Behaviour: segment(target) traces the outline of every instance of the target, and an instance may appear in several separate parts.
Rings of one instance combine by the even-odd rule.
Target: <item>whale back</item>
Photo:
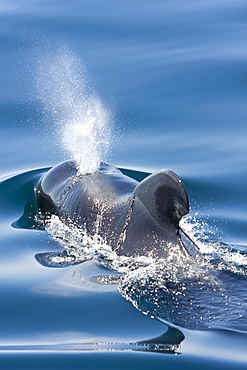
[[[182,216],[189,212],[189,204],[187,194],[182,182],[174,172],[167,170],[161,170],[150,175],[139,183],[131,178],[125,175],[115,167],[105,163],[101,163],[99,170],[90,174],[79,174],[75,161],[66,161],[52,168],[41,180],[37,188],[37,198],[38,204],[42,211],[58,215],[67,224],[85,228],[89,235],[97,234],[102,237],[117,253],[129,256],[140,255],[151,253],[155,256],[164,257],[168,254],[170,246],[175,246],[184,253],[184,246],[179,233],[179,222]]]
[[[86,174],[79,173],[75,161],[66,161],[52,168],[41,180],[37,188],[37,198],[38,204],[43,213],[54,214],[59,216],[66,224],[85,229],[91,235],[99,235],[114,249],[116,247],[119,237],[125,224],[128,211],[132,202],[133,192],[138,182],[122,174],[120,170],[113,166],[105,163],[101,163],[99,170],[94,173]]]

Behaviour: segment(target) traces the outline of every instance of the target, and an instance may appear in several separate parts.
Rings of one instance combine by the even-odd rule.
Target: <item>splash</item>
[[[111,121],[111,115],[95,92],[93,88],[90,88],[85,68],[79,60],[66,48],[63,47],[55,53],[39,61],[38,63],[36,84],[39,97],[41,100],[44,108],[46,120],[55,130],[56,134],[66,151],[75,159],[78,164],[79,171],[82,173],[91,173],[97,171],[100,161],[106,161],[109,153],[110,143],[112,138]]]
[[[202,243],[204,252],[195,256],[190,256],[182,259],[172,252],[167,259],[161,259],[157,260],[149,257],[132,257],[118,256],[98,235],[88,236],[85,230],[76,228],[73,224],[65,224],[56,216],[52,216],[45,226],[47,230],[65,249],[66,253],[55,255],[51,253],[51,267],[56,264],[65,265],[82,262],[88,260],[93,260],[110,269],[117,271],[122,274],[114,277],[114,284],[118,284],[118,289],[123,297],[130,302],[139,310],[144,313],[160,319],[186,328],[203,330],[209,328],[226,328],[247,331],[247,283],[246,279],[247,273],[247,256],[233,249],[229,246],[216,243]],[[202,225],[197,222],[192,224],[188,219],[183,223],[183,227],[190,237],[199,240],[205,232]],[[101,280],[102,284],[112,284],[108,277],[104,277],[105,281]]]
[[[247,255],[242,253],[228,245],[218,242],[206,241],[204,235],[208,233],[212,237],[212,232],[203,220],[201,225],[197,220],[192,221],[188,218],[183,221],[183,227],[193,240],[199,243],[201,254],[181,259],[176,255],[170,255],[168,259],[155,261],[148,266],[143,266],[125,275],[121,282],[119,289],[123,297],[144,313],[157,317],[163,321],[172,323],[186,328],[204,330],[210,328],[222,328],[243,331],[247,331]]]
[[[64,265],[83,262],[92,259],[98,262],[102,265],[110,269],[123,273],[128,273],[128,272],[136,269],[141,266],[149,266],[153,259],[145,256],[135,257],[118,256],[104,240],[104,239],[97,234],[91,236],[87,233],[86,229],[82,226],[79,228],[67,219],[65,224],[57,215],[52,215],[50,219],[45,220],[45,229],[50,235],[64,247],[66,253],[62,253],[58,256],[53,256],[51,253],[51,263],[53,264],[58,263]],[[38,222],[42,223],[42,215]]]

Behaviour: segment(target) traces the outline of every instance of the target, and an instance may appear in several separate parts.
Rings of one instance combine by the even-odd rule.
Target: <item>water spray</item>
[[[91,173],[97,171],[100,161],[106,161],[111,141],[111,115],[100,99],[89,86],[84,66],[72,53],[65,48],[61,48],[60,50],[38,63],[37,84],[38,95],[42,102],[44,108],[46,120],[50,122],[54,126],[57,136],[65,149],[69,154],[78,164],[78,170],[82,173]]]

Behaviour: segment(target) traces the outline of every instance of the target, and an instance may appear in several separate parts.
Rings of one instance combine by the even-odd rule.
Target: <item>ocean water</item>
[[[247,362],[247,231],[247,184],[246,25],[246,2],[241,0],[191,1],[81,1],[1,0],[0,5],[0,84],[0,165],[1,296],[0,305],[0,364],[3,369],[53,368],[57,366],[62,369],[132,369],[168,368],[181,369],[245,369]],[[105,160],[120,168],[126,174],[139,180],[156,170],[167,168],[176,172],[184,182],[190,201],[190,214],[180,224],[199,246],[202,255],[192,262],[175,259],[155,262],[143,260],[125,262],[112,255],[107,247],[94,240],[82,241],[74,227],[66,229],[55,217],[45,229],[39,221],[35,195],[37,182],[50,167],[71,157],[76,158],[82,171],[94,170],[99,160]],[[44,253],[52,264],[41,264],[38,256]]]

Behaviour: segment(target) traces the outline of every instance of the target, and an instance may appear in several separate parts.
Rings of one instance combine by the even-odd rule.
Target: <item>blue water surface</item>
[[[0,147],[0,223],[1,237],[0,282],[1,286],[0,315],[0,364],[3,369],[52,368],[115,369],[162,369],[166,368],[183,369],[245,369],[247,363],[246,304],[246,266],[242,265],[247,253],[247,192],[247,145],[246,64],[247,55],[246,38],[246,4],[245,0],[153,1],[83,1],[2,0],[0,6],[0,85],[0,122],[1,126]],[[242,314],[242,325],[235,327],[223,324],[216,328],[204,330],[168,321],[166,315],[154,309],[151,291],[149,300],[140,301],[136,291],[121,294],[117,283],[101,284],[99,277],[118,276],[120,272],[112,270],[93,260],[61,268],[49,268],[40,264],[34,257],[39,253],[63,251],[63,247],[46,232],[37,227],[35,219],[37,212],[34,193],[37,182],[48,168],[69,157],[70,153],[63,148],[61,132],[70,111],[69,98],[77,94],[81,81],[87,85],[86,94],[96,94],[111,117],[113,131],[107,160],[121,168],[132,170],[128,175],[136,176],[163,168],[173,169],[182,179],[188,192],[191,208],[191,223],[197,226],[196,237],[210,245],[228,248],[234,255],[243,258],[234,265],[244,273],[231,280],[231,302],[239,300],[241,309],[231,314]],[[231,313],[224,307],[222,317],[228,317]],[[72,91],[67,86],[68,80],[76,85]],[[80,73],[73,65],[75,59],[80,66]],[[143,314],[145,306],[150,304],[148,314]],[[51,81],[56,82],[54,91]]]

